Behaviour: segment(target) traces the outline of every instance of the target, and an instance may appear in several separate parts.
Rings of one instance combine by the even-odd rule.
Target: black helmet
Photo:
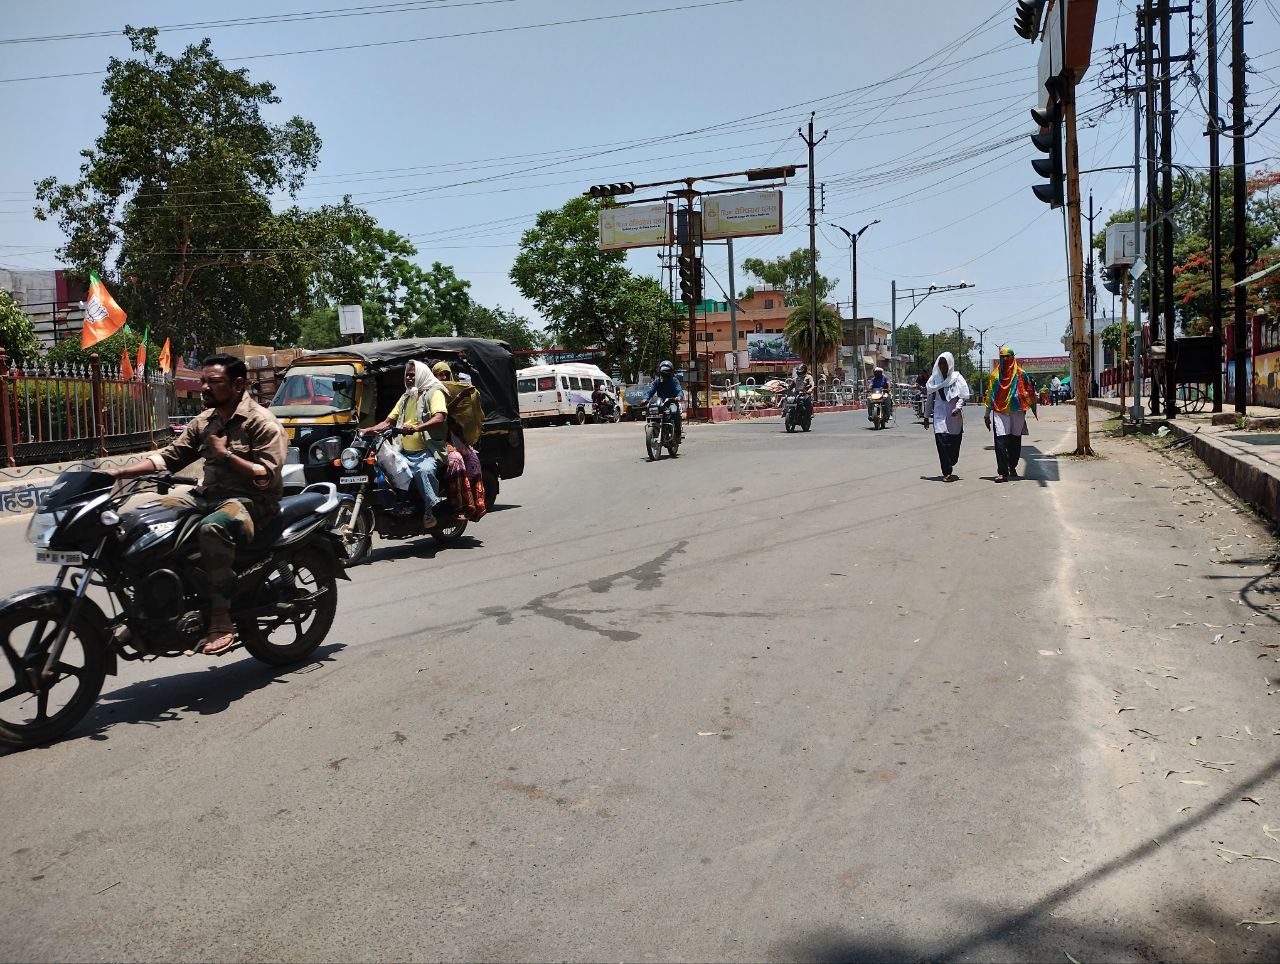
[[[672,374],[674,371],[674,366],[672,362],[668,360],[665,360],[659,363],[658,370],[658,374]]]
[[[799,374],[803,374],[807,372],[807,365],[803,363],[797,366],[796,371]]]

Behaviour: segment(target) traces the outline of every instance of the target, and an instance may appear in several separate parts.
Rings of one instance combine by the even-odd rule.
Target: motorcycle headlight
[[[54,512],[38,512],[33,515],[27,527],[26,534],[27,541],[38,548],[48,548],[51,539],[54,531],[65,515],[61,510]]]
[[[356,449],[349,447],[342,450],[340,457],[341,463],[343,468],[348,471],[356,470],[360,463],[360,454]]]
[[[322,464],[331,463],[334,459],[338,458],[342,448],[340,440],[334,437],[330,437],[316,442],[309,448],[308,455],[310,464]]]

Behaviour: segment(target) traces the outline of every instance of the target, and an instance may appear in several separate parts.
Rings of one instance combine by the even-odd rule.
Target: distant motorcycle
[[[892,416],[890,398],[887,392],[880,389],[873,389],[868,395],[867,403],[868,409],[868,415],[876,430],[883,429]]]
[[[649,461],[654,461],[661,457],[663,447],[667,450],[671,457],[677,457],[680,444],[680,439],[676,431],[676,423],[675,418],[679,411],[679,402],[673,399],[663,401],[655,397],[649,402],[646,412],[646,426],[645,433],[646,449]]]
[[[923,424],[927,422],[925,411],[925,395],[923,391],[917,388],[913,390],[912,398],[913,412],[915,419],[919,421]]]
[[[784,396],[782,402],[782,414],[785,430],[789,433],[793,433],[798,426],[802,431],[807,432],[811,429],[813,414],[812,398],[802,397],[793,392]]]
[[[593,400],[593,409],[594,421],[598,423],[604,422],[615,423],[621,421],[621,410],[617,401],[613,396],[606,393]]]

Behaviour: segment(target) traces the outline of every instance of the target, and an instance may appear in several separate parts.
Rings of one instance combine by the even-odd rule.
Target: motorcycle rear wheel
[[[673,434],[668,437],[667,447],[670,457],[674,458],[678,457],[678,451],[680,444],[680,439]]]
[[[434,540],[442,547],[450,547],[458,542],[467,529],[468,522],[465,518],[451,522],[447,525],[442,524],[432,529],[431,534]]]
[[[662,449],[660,438],[654,427],[650,425],[646,425],[646,450],[649,461],[654,461],[660,458]]]
[[[293,588],[298,595],[319,594],[310,613],[265,627],[257,620],[237,624],[237,629],[247,651],[256,658],[270,665],[281,666],[293,664],[311,655],[325,639],[332,625],[336,613],[337,599],[336,579],[326,564],[308,554],[285,561],[281,565],[289,567],[293,580]],[[293,638],[288,640],[288,631],[292,627]]]
[[[55,636],[64,606],[56,597],[37,596],[0,611],[0,646],[4,659],[0,667],[0,747],[21,750],[47,743],[65,734],[87,714],[97,700],[105,680],[107,660],[106,643],[100,628],[93,625],[83,613],[73,618],[66,648],[57,664],[53,681],[33,689],[23,670],[30,641],[39,632],[41,639],[31,650],[34,657],[47,652]],[[49,714],[49,698],[68,680],[75,680],[75,690],[58,694],[61,707]],[[34,712],[30,719],[14,720],[10,714],[19,710],[19,706],[33,700]],[[16,635],[21,637],[21,647],[14,645]],[[22,630],[27,626],[33,627],[29,633]],[[50,619],[51,611],[60,614]],[[65,703],[60,698],[65,693]]]

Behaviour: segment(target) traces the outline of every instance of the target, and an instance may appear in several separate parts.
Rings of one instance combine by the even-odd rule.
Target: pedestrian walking
[[[1018,476],[1022,436],[1028,433],[1025,414],[1029,411],[1038,419],[1036,390],[1031,378],[1020,366],[1012,349],[1005,347],[1000,349],[999,370],[991,377],[983,423],[994,432],[997,472],[994,482],[1001,483]]]
[[[958,461],[963,435],[963,407],[971,392],[966,381],[955,368],[954,359],[951,352],[943,352],[937,358],[931,375],[925,386],[925,428],[932,427],[944,482],[956,482],[953,470]]]
[[[1060,400],[1062,389],[1062,384],[1059,378],[1055,375],[1052,379],[1050,385],[1050,405],[1057,405]]]

